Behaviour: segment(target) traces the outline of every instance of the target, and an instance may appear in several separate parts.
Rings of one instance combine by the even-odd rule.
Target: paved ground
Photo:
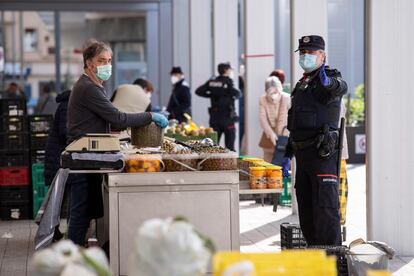
[[[272,210],[272,206],[268,205],[263,207],[253,201],[242,201],[240,204],[240,214],[241,252],[274,252],[280,250],[280,223],[285,222],[298,222],[298,217],[292,214],[291,208],[285,207],[279,207],[275,214]],[[36,225],[30,221],[16,221],[10,222],[0,221],[0,276],[11,276],[30,275],[30,266],[28,261],[33,253],[33,240],[36,229]],[[365,238],[366,227],[365,218],[366,211],[365,192],[365,166],[348,166],[349,182],[349,195],[347,221],[347,232],[348,242],[360,237]],[[414,257],[396,257],[390,264],[390,268],[394,275],[414,275]],[[8,232],[13,233],[13,238],[8,239],[1,237]]]
[[[280,250],[280,224],[283,222],[298,222],[298,216],[292,214],[291,208],[283,207],[278,207],[278,212],[274,213],[271,206],[261,206],[253,201],[245,201],[240,203],[240,220],[241,242],[241,252],[274,252]],[[347,239],[346,244],[358,238],[366,239],[366,209],[365,176],[365,166],[360,165],[356,166],[351,165],[347,167],[349,182],[349,192],[346,229],[347,229]],[[414,275],[414,257],[402,257],[398,256],[391,261],[389,266],[394,275],[398,276],[407,275]]]

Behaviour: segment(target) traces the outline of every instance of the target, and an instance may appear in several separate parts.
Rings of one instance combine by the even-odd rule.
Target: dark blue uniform
[[[185,123],[186,119],[184,116],[184,112],[191,116],[191,97],[190,88],[183,78],[182,80],[173,85],[173,90],[168,103],[167,110],[170,114],[168,119],[177,119],[180,123],[184,121]]]
[[[290,135],[286,153],[288,157],[295,156],[297,165],[295,186],[299,210],[300,225],[308,245],[341,245],[338,187],[339,182],[337,169],[338,157],[338,124],[340,116],[341,97],[347,92],[347,85],[341,78],[340,72],[327,68],[326,73],[331,83],[327,86],[323,86],[319,77],[319,69],[305,76],[297,83],[291,96],[292,100],[292,105],[288,115],[288,127]],[[330,149],[325,152],[326,146]]]
[[[239,119],[235,111],[235,99],[239,99],[241,96],[241,92],[234,87],[233,80],[226,76],[220,76],[211,79],[201,86],[195,91],[196,94],[203,97],[210,98],[211,102],[211,106],[209,109],[210,119],[209,124],[218,134],[218,139],[220,142],[221,135],[225,134],[225,147],[235,152],[234,144],[236,131],[235,124]]]

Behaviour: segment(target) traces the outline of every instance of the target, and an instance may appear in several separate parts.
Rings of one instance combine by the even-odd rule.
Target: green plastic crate
[[[37,199],[33,199],[33,218],[36,218],[37,213],[41,206],[43,202],[43,199],[45,198],[35,198]]]
[[[33,213],[34,217],[36,216],[37,212],[41,205],[48,191],[48,186],[45,185],[44,176],[44,164],[42,163],[36,163],[32,165],[32,179],[33,201]]]
[[[279,198],[279,205],[284,206],[291,206],[291,177],[284,177],[283,180],[283,191]]]

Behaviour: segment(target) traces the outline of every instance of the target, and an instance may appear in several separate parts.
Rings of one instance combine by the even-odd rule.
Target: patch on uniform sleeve
[[[218,81],[210,81],[209,84],[210,87],[219,87],[219,88],[223,87],[223,83]]]

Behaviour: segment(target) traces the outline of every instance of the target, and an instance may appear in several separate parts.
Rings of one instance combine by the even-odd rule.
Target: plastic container
[[[351,248],[347,254],[348,266],[348,271],[350,276],[366,275],[368,270],[388,270],[388,257],[386,253],[373,246],[369,244],[360,244],[362,245],[357,245]]]
[[[28,141],[27,143],[28,138],[28,134],[25,132],[21,132],[17,133],[0,133],[0,149],[6,150],[15,149],[15,150],[28,148]]]
[[[11,187],[5,186],[0,186],[0,202],[17,201],[26,201],[30,200],[30,188],[27,184],[23,186],[9,186]]]
[[[283,249],[294,249],[305,248],[306,246],[306,241],[301,230],[300,226],[297,224],[285,223],[280,224],[281,247]]]
[[[43,163],[45,159],[45,151],[44,149],[42,150],[31,150],[30,153],[30,162],[33,163]]]
[[[0,132],[10,133],[19,132],[25,132],[27,127],[26,124],[26,117],[24,116],[3,116],[5,117],[0,117]]]
[[[53,116],[51,115],[32,115],[30,116],[29,117],[29,129],[30,133],[47,133],[51,130],[53,122]]]
[[[48,186],[45,185],[44,174],[44,164],[42,163],[32,164],[32,178],[33,196],[33,200],[37,199],[38,198],[42,198],[46,195],[48,190]]]
[[[161,155],[157,154],[131,154],[125,156],[125,172],[130,173],[154,172],[160,172],[163,168],[163,164]]]
[[[28,150],[0,150],[0,167],[21,166],[28,166],[30,161],[29,158]]]
[[[6,168],[0,168],[0,186],[22,186],[29,185],[29,167],[10,167]]]
[[[30,146],[31,150],[42,150],[46,148],[46,146],[48,138],[48,134],[46,133],[36,133],[30,135]]]
[[[164,171],[168,172],[185,171],[193,171],[197,170],[197,166],[199,159],[200,158],[198,154],[165,154],[161,156],[165,167]]]
[[[265,176],[266,174],[265,167],[250,167],[249,172],[250,170],[250,188],[253,189],[265,189],[266,187],[266,181]]]
[[[255,166],[254,163],[259,161],[263,161],[262,159],[258,158],[250,157],[240,156],[238,160],[239,178],[239,180],[249,180],[249,168]]]
[[[260,275],[264,276],[283,275],[297,275],[318,276],[322,275],[327,276],[336,276],[335,257],[326,256],[323,251],[309,250],[296,250],[294,251],[285,251],[277,253],[250,253],[228,252],[219,252],[214,255],[213,260],[213,276],[230,275]]]
[[[28,201],[18,201],[14,202],[0,203],[0,219],[7,220],[29,219],[30,215],[30,202]]]
[[[235,152],[230,152],[226,153],[222,153],[202,154],[200,156],[200,161],[198,164],[198,170],[205,171],[209,171],[232,170],[237,170],[237,162],[238,154]]]
[[[308,247],[308,249],[319,250],[324,250],[328,256],[335,256],[336,260],[337,272],[338,270],[338,276],[348,276],[348,267],[346,253],[347,255],[348,247],[346,246],[312,246]]]
[[[22,116],[26,114],[26,101],[23,99],[0,99],[0,115],[5,116]]]
[[[145,126],[139,127],[132,127],[131,132],[131,144],[137,147],[137,148],[150,147],[161,147],[163,143],[164,132],[162,128],[158,127],[155,123],[151,123],[151,124]]]
[[[289,177],[283,177],[283,191],[279,198],[279,205],[284,206],[291,206],[291,178]]]
[[[267,166],[266,169],[266,185],[268,189],[282,189],[283,187],[283,177],[281,169],[281,167],[277,166]]]

